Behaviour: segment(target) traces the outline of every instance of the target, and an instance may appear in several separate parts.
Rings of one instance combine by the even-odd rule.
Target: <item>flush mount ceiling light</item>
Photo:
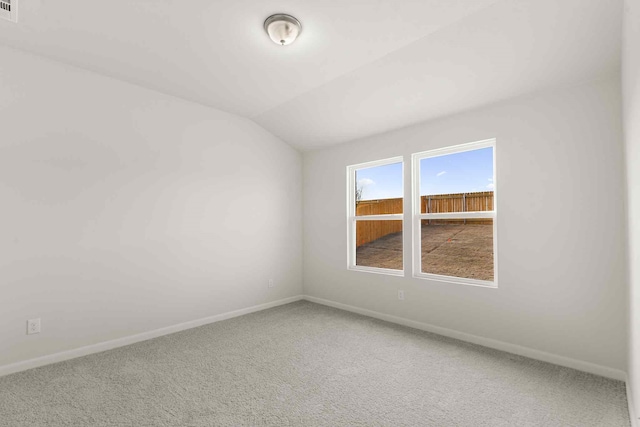
[[[265,30],[269,36],[276,44],[283,45],[288,45],[294,42],[300,33],[302,29],[300,22],[295,17],[285,14],[275,14],[265,19],[264,26]]]

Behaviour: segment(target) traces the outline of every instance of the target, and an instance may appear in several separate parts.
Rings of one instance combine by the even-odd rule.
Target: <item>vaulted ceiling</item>
[[[620,60],[622,0],[285,0],[274,2],[254,0],[135,0],[103,2],[80,0],[20,0],[19,24],[0,20],[0,43],[34,53],[189,100],[250,118],[301,151],[323,147],[547,88],[579,83],[617,72]],[[292,14],[302,21],[303,33],[294,44],[283,48],[271,42],[261,27],[266,16],[280,12]]]

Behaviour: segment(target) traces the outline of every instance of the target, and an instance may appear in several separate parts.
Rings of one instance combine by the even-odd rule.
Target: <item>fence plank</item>
[[[421,195],[421,213],[440,213],[486,211],[493,210],[493,191],[479,192],[433,195]],[[385,220],[383,221],[357,221],[356,238],[357,247],[381,238],[389,234],[402,232],[402,220]],[[356,208],[356,215],[361,216],[403,213],[403,198],[397,198],[393,199],[368,200],[358,202]],[[490,223],[492,219],[467,219],[466,222],[462,220],[435,220],[423,221],[423,224],[483,224]]]

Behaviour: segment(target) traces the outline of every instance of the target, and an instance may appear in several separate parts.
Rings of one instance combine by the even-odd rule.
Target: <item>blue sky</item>
[[[493,148],[489,147],[481,149],[435,157],[422,159],[420,163],[421,174],[420,185],[420,195],[427,195],[483,191],[491,191],[493,187]],[[363,188],[362,200],[370,200],[402,197],[402,167],[400,163],[371,168],[361,169],[356,172],[356,179],[358,186]]]
[[[362,200],[371,200],[391,198],[398,198],[403,196],[402,167],[401,163],[392,164],[370,168],[356,170],[356,180],[358,188],[363,188]]]

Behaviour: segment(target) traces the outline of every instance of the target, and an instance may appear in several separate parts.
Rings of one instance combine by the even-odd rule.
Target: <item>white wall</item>
[[[301,154],[248,120],[6,48],[0,48],[0,281],[0,366],[301,294],[301,260]],[[42,334],[26,336],[26,319],[42,317]],[[268,278],[276,279],[274,289],[267,289]]]
[[[632,390],[633,404],[637,417],[640,406],[640,0],[626,0],[625,5],[623,43],[623,62],[622,77],[623,108],[627,181],[628,227],[630,306],[629,333],[629,382]]]
[[[620,86],[618,75],[594,83],[513,100],[479,110],[410,127],[343,145],[304,154],[304,288],[308,295],[554,354],[623,371],[626,363],[626,313],[624,195]],[[410,272],[410,230],[405,229],[405,278],[346,270],[346,165],[401,155],[405,156],[406,175],[405,189],[410,185],[409,156],[414,152],[484,139],[497,137],[498,229],[499,289],[492,289],[413,279]],[[396,300],[399,288],[405,290],[405,301]]]

